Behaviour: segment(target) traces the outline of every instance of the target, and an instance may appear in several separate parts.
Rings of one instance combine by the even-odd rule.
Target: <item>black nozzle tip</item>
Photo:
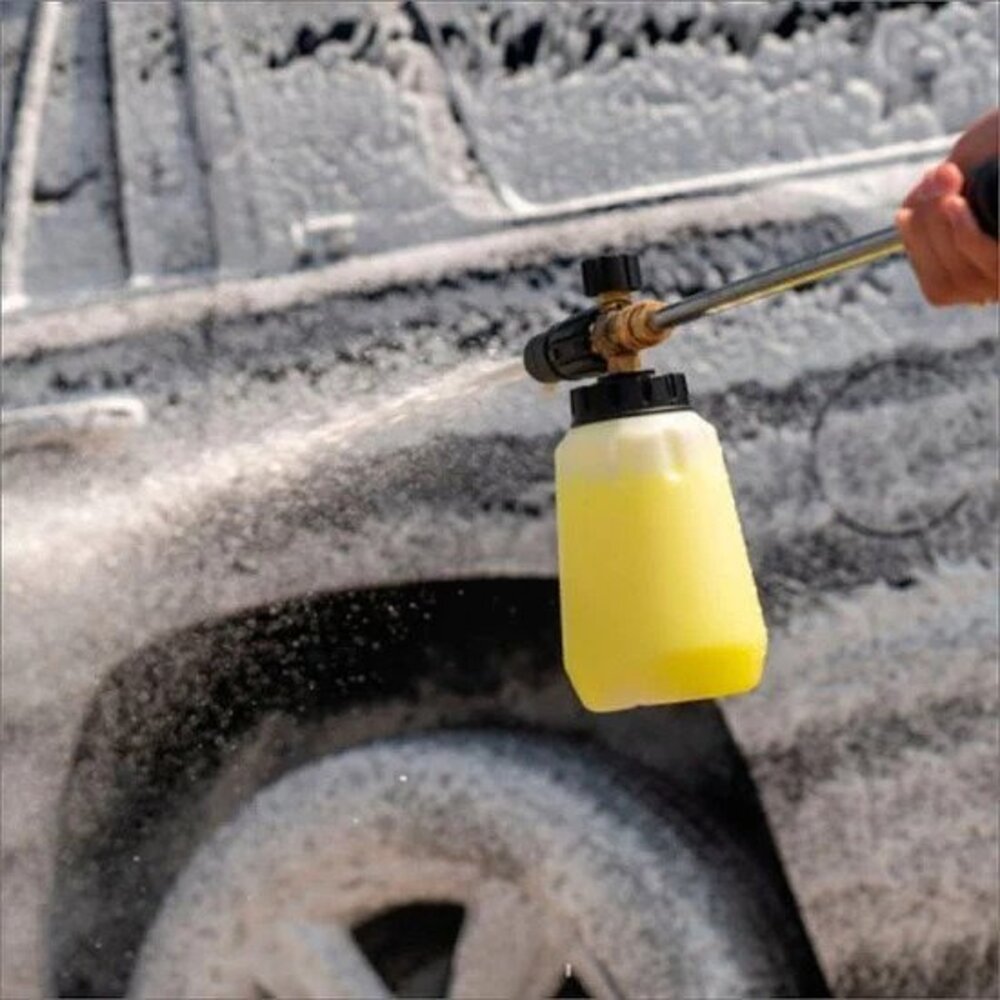
[[[532,378],[541,383],[554,383],[561,380],[560,374],[553,366],[548,356],[547,349],[547,334],[539,334],[529,340],[524,348],[523,361],[525,369]]]
[[[591,350],[591,327],[598,314],[597,308],[585,312],[574,314],[527,341],[523,355],[524,366],[529,375],[537,381],[547,383],[579,379],[594,374],[603,374],[606,370],[606,363],[603,357]]]

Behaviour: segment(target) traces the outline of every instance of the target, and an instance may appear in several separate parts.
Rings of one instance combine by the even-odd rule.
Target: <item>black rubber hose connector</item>
[[[994,159],[984,162],[972,171],[965,184],[963,194],[984,233],[998,239],[998,187],[1000,183],[998,179],[998,166],[1000,160]]]

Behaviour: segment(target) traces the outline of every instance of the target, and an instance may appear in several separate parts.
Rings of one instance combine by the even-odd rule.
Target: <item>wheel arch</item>
[[[109,671],[88,708],[61,799],[58,819],[56,873],[49,914],[50,966],[58,995],[105,995],[122,992],[143,936],[174,878],[206,835],[231,817],[257,790],[298,765],[337,750],[405,732],[481,725],[547,731],[567,740],[591,744],[698,800],[698,808],[726,817],[795,907],[746,766],[716,705],[706,703],[600,716],[583,711],[563,677],[560,662],[557,586],[552,579],[509,578],[436,581],[313,595],[205,623],[158,639]]]

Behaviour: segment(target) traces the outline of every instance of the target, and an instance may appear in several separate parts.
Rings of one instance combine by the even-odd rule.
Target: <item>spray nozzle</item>
[[[608,255],[584,260],[581,268],[585,293],[596,299],[596,307],[571,316],[531,339],[524,349],[524,364],[527,371],[537,381],[549,383],[617,372],[637,371],[640,367],[639,351],[662,342],[669,334],[669,330],[656,330],[649,323],[651,316],[663,308],[663,303],[647,300],[634,302],[631,295],[641,284],[639,261],[635,255]]]

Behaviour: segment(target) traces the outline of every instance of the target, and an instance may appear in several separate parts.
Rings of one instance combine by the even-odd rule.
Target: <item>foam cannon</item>
[[[767,644],[766,627],[716,429],[690,407],[684,374],[658,374],[641,368],[640,351],[663,341],[679,325],[897,253],[904,248],[892,227],[813,256],[671,304],[631,299],[641,280],[637,258],[627,255],[595,258],[583,262],[584,290],[597,301],[594,308],[567,319],[529,341],[524,352],[524,367],[539,382],[553,382],[602,376],[571,391],[572,426],[556,449],[556,497],[564,667],[582,703],[599,712],[736,695],[753,689],[761,680]],[[975,172],[965,193],[982,228],[997,237],[997,163]]]

